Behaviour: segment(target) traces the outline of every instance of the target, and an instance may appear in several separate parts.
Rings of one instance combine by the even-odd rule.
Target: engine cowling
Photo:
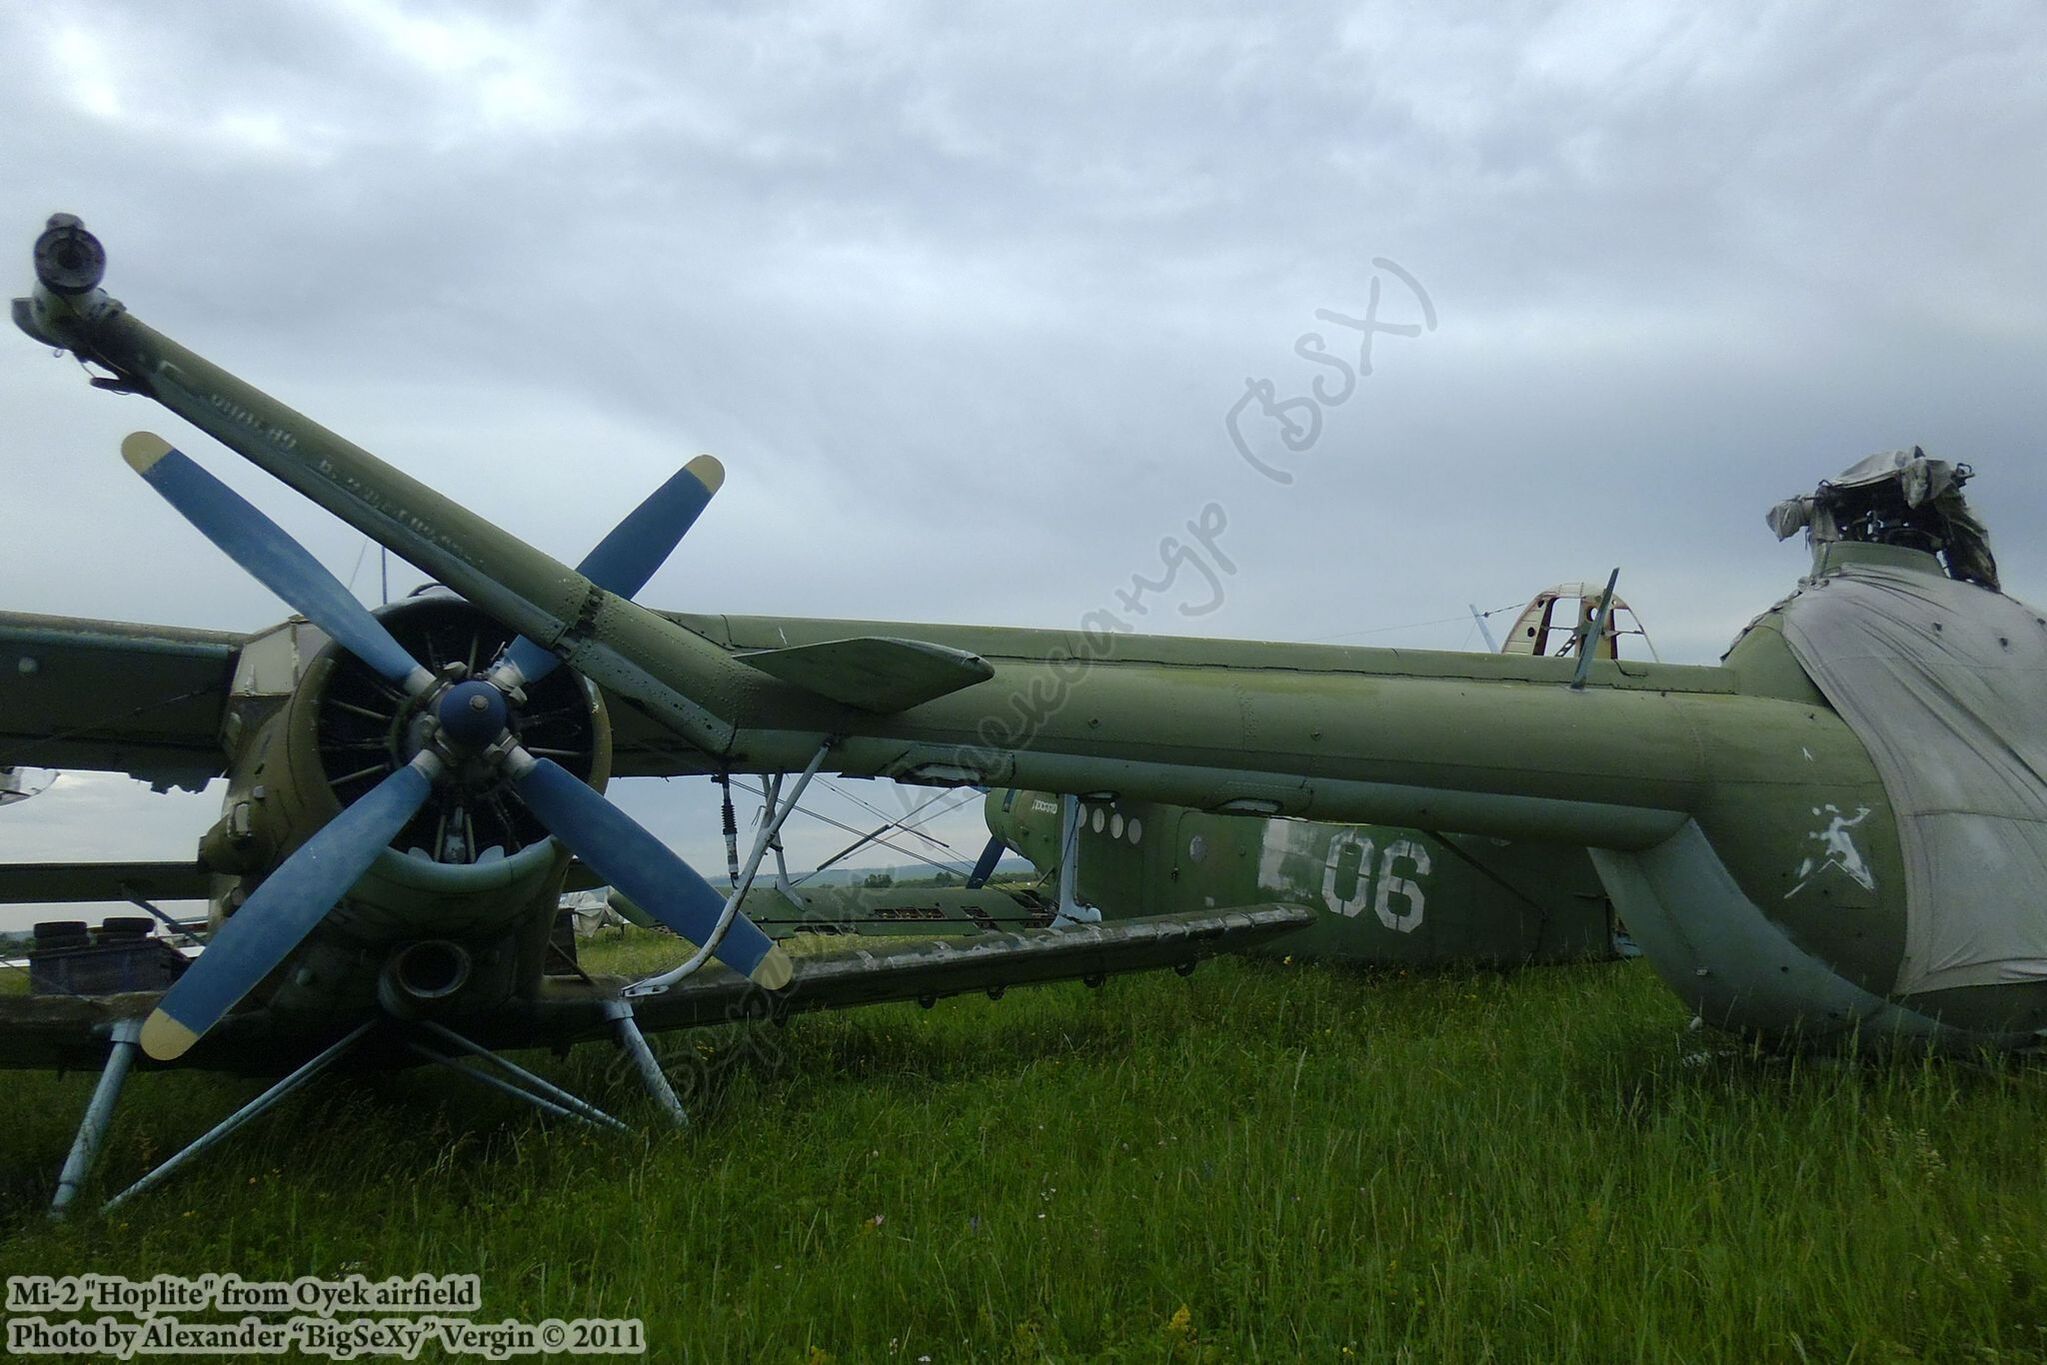
[[[282,708],[260,727],[234,765],[225,814],[202,844],[202,860],[231,877],[216,904],[216,914],[229,914],[262,878],[322,826],[418,753],[426,727],[424,712],[349,653],[330,643],[305,661]],[[451,774],[330,916],[326,928],[363,943],[474,937],[506,929],[553,902],[567,854],[518,800],[506,800],[501,769],[478,762]],[[532,685],[508,722],[519,742],[601,791],[610,777],[611,730],[599,690],[571,670],[559,669]],[[420,663],[435,673],[487,671],[512,633],[468,602],[435,588],[378,611],[379,620]]]

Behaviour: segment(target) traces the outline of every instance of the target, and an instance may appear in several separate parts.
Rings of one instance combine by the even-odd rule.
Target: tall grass
[[[1407,977],[1235,961],[1210,964],[1189,981],[1155,976],[962,1000],[671,1036],[662,1043],[694,1115],[687,1132],[664,1132],[601,1047],[535,1065],[645,1124],[628,1140],[543,1122],[484,1092],[427,1074],[325,1082],[196,1167],[112,1216],[49,1226],[40,1213],[91,1079],[10,1078],[13,1135],[0,1166],[4,1273],[236,1271],[244,1275],[480,1273],[489,1317],[641,1317],[657,1359],[706,1361],[1396,1359],[1926,1360],[2047,1357],[2047,1074],[2036,1066],[1915,1059],[1820,1061],[1760,1055],[1698,1031],[1639,964]],[[253,1086],[238,1081],[138,1076],[102,1164],[108,1190],[197,1133]]]

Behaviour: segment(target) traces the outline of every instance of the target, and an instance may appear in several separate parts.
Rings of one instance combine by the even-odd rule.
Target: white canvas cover
[[[1907,875],[1907,951],[1895,983],[1898,994],[2047,978],[2047,629],[2040,612],[1989,589],[1949,577],[1932,557],[1887,550],[1863,558],[1841,545],[1840,561],[1785,603],[1784,630],[1797,660],[1869,749],[1896,810]]]

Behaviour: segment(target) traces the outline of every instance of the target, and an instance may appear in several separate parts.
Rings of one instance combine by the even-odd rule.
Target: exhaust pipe
[[[387,960],[378,982],[379,1001],[388,1013],[402,1019],[419,1019],[460,992],[470,978],[472,962],[469,952],[456,943],[444,940],[429,940],[407,944],[394,951]]]

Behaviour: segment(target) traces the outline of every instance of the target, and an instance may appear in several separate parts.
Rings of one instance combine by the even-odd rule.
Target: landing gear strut
[[[155,1187],[183,1166],[269,1110],[340,1059],[375,1029],[401,1030],[403,1046],[426,1061],[525,1102],[545,1114],[617,1132],[629,1131],[627,1124],[594,1105],[439,1023],[378,1018],[365,1022],[280,1079],[194,1141],[105,1202],[101,1211],[109,1211]],[[90,1177],[139,1046],[142,1019],[122,1019],[113,1025],[110,1052],[60,1176],[49,1214],[54,1219],[64,1219]],[[640,1080],[668,1120],[677,1128],[687,1124],[687,1114],[637,1025],[629,1002],[613,999],[603,1010]]]

